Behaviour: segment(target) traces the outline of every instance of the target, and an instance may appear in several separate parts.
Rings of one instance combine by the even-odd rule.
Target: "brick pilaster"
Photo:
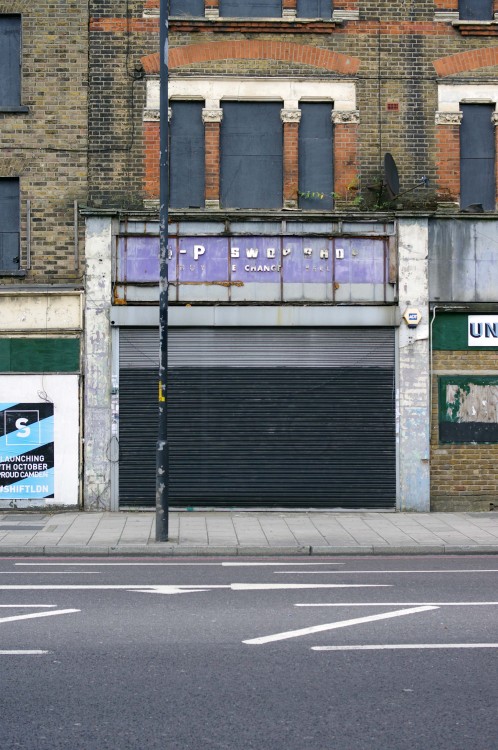
[[[220,135],[221,123],[223,114],[222,109],[209,109],[205,108],[202,113],[203,121],[205,125],[205,207],[215,209],[220,208]]]
[[[437,152],[436,156],[437,180],[439,197],[442,202],[458,202],[460,195],[460,125],[463,117],[461,112],[441,112],[436,114],[436,136]]]
[[[352,186],[358,183],[359,164],[358,157],[359,113],[355,111],[347,112],[333,111],[332,120],[334,124],[334,191],[339,197],[338,201],[350,201]]]
[[[297,208],[298,204],[298,140],[299,124],[301,117],[301,111],[298,109],[283,109],[281,112],[281,117],[283,124],[283,200],[285,208]]]
[[[158,121],[144,121],[144,195],[145,199],[150,200],[159,199],[160,187],[160,125]]]

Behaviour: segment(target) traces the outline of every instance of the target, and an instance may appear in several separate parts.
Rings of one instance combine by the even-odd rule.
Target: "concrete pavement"
[[[155,543],[155,514],[151,512],[60,512],[56,513],[0,512],[0,555],[248,555],[339,555],[432,554],[498,554],[498,512],[482,513],[409,513],[356,512],[214,511],[175,511],[170,513],[170,533],[168,543]]]

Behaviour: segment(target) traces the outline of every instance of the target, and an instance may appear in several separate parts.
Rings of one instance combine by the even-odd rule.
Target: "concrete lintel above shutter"
[[[325,306],[321,305],[307,306],[276,305],[250,306],[234,305],[228,306],[192,306],[186,307],[171,305],[169,309],[169,326],[174,327],[192,326],[207,327],[229,327],[233,326],[260,327],[291,327],[295,326],[312,327],[331,327],[340,326],[351,327],[398,326],[400,321],[400,313],[397,306],[374,305],[370,306]],[[159,307],[115,306],[111,308],[111,325],[115,327],[142,326],[157,326],[159,321]]]

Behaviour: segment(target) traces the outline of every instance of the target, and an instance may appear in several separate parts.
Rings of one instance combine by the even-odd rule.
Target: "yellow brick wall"
[[[431,445],[431,510],[489,511],[493,506],[498,506],[498,444],[440,444],[438,426],[438,375],[460,374],[498,374],[498,351],[434,351],[433,357]]]

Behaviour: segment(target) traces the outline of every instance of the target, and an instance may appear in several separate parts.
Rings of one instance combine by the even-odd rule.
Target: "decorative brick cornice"
[[[169,58],[169,68],[173,69],[190,65],[229,59],[275,60],[292,62],[330,71],[345,75],[355,75],[360,67],[360,59],[352,56],[310,45],[304,45],[281,41],[257,40],[238,40],[236,44],[230,41],[210,42],[200,44],[186,45],[170,49]],[[159,52],[141,58],[141,62],[147,75],[158,74],[160,70]]]
[[[332,122],[335,124],[359,124],[360,120],[360,114],[358,110],[344,111],[335,111],[335,109],[332,113]]]
[[[463,117],[463,112],[436,112],[435,121],[436,125],[460,125],[462,121]]]
[[[206,108],[202,108],[202,119],[203,123],[211,122],[212,123],[221,123],[223,118],[223,110],[220,108],[212,109]]]
[[[498,36],[498,22],[494,20],[492,21],[478,21],[456,20],[451,23],[459,31],[462,36],[468,36],[493,37]]]
[[[492,124],[496,127],[498,127],[498,112],[494,112],[492,115]]]
[[[281,109],[281,121],[284,123],[299,123],[301,119],[301,109]]]

